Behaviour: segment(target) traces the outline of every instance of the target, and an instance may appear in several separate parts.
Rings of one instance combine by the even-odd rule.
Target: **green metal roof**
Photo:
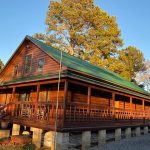
[[[112,83],[117,85],[122,86],[125,88],[128,88],[144,94],[148,95],[150,94],[143,89],[131,82],[130,82],[123,78],[119,75],[115,73],[105,69],[99,67],[81,59],[77,57],[72,56],[64,52],[63,53],[62,64],[67,67],[77,71],[79,71],[98,78]],[[26,38],[30,40],[40,48],[59,62],[60,61],[61,51],[46,44],[41,41],[38,40],[29,36],[26,36]]]

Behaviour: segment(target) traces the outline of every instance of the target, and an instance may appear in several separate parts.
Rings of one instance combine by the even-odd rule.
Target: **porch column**
[[[66,109],[67,95],[68,97],[67,93],[68,95],[68,80],[65,80],[64,89],[64,96],[63,109],[63,118],[62,127],[63,129],[65,119]]]
[[[39,100],[39,96],[40,88],[40,84],[37,84],[37,89],[36,102],[40,101]]]
[[[130,123],[132,123],[133,116],[132,109],[132,97],[130,95]]]
[[[145,100],[143,98],[142,103],[142,108],[144,112],[145,109]]]
[[[11,99],[11,103],[12,102],[16,101],[14,100],[16,88],[17,87],[13,87],[12,95]]]
[[[88,87],[88,100],[87,101],[88,107],[87,114],[88,112],[88,117],[90,117],[90,110],[91,98],[91,87]]]
[[[115,116],[115,93],[113,91],[112,96],[112,103],[113,111],[112,109],[113,119]]]
[[[142,104],[143,116],[143,122],[145,125],[145,101],[146,100],[142,99]]]

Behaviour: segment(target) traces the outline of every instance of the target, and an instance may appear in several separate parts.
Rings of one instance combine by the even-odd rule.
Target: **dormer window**
[[[25,70],[24,71],[26,74],[30,72],[31,70],[32,57],[31,53],[30,55],[26,55],[25,58]]]
[[[19,69],[18,65],[15,65],[14,68],[13,77],[16,77],[18,74],[18,67]]]
[[[38,61],[38,71],[42,71],[44,66],[45,62],[44,58],[40,59]]]

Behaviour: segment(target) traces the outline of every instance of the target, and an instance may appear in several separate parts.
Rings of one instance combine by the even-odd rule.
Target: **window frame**
[[[32,54],[27,54],[24,59],[24,74],[29,74],[31,72],[32,62]],[[31,58],[29,59],[31,59],[29,63],[28,61],[30,60],[26,60],[28,59],[26,58],[30,56]]]
[[[42,72],[45,64],[45,58],[40,58],[39,60],[38,58],[37,66],[37,70],[38,72]],[[43,60],[42,68],[40,68],[39,64],[40,60]]]
[[[13,77],[17,77],[18,75],[19,65],[15,65],[13,71]]]

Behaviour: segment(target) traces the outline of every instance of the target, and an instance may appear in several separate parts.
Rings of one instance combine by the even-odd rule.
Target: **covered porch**
[[[59,93],[58,90],[58,80],[45,81],[36,83],[24,84],[10,86],[4,87],[0,89],[0,99],[2,99],[3,105],[7,105],[7,109],[6,109],[8,116],[5,118],[14,123],[20,124],[26,126],[30,126],[47,130],[54,130],[55,128],[56,112],[57,114],[57,131],[77,130],[81,130],[90,129],[92,130],[104,128],[111,128],[123,126],[127,126],[148,125],[150,122],[150,103],[148,99],[133,95],[127,94],[120,92],[93,85],[91,85],[74,80],[68,79],[62,79],[60,83]]]

